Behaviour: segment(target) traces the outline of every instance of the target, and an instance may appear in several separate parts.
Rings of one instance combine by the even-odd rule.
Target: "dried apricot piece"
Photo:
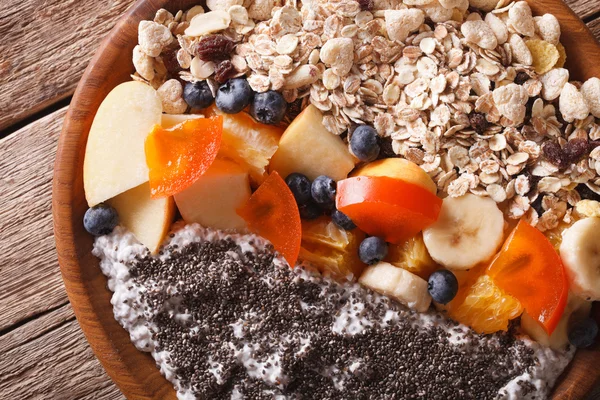
[[[295,264],[300,251],[302,232],[301,221],[297,204],[293,195],[286,183],[277,172],[272,172],[267,178],[251,196],[245,204],[236,211],[246,221],[250,230],[265,238],[271,242],[276,250],[283,256],[292,268]]]
[[[487,273],[498,287],[518,300],[523,306],[529,315],[540,323],[548,334],[552,333],[560,320],[564,310],[568,294],[568,282],[562,261],[552,244],[538,229],[521,220],[506,241],[502,249],[488,268]]]
[[[159,198],[173,195],[185,189],[194,183],[209,167],[215,159],[220,148],[223,123],[222,117],[218,116],[213,118],[203,118],[187,120],[169,129],[164,129],[159,125],[155,125],[145,141],[146,162],[149,169],[149,179],[152,198]]]

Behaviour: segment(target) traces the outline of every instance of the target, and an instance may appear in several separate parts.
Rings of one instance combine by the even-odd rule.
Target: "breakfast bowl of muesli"
[[[583,398],[600,376],[597,320],[590,311],[600,295],[600,69],[588,56],[599,53],[600,47],[583,25],[560,1],[413,0],[267,1],[212,0],[208,1],[140,1],[123,17],[90,64],[70,106],[59,147],[55,171],[53,212],[61,271],[76,315],[96,355],[127,397],[199,399],[437,399],[506,399]]]

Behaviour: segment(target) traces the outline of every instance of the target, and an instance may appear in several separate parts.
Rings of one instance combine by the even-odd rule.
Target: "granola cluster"
[[[302,2],[290,0],[208,0],[209,11],[197,6],[175,15],[161,8],[152,21],[143,21],[139,27],[139,44],[133,51],[134,77],[157,88],[166,113],[183,113],[188,109],[182,97],[184,83],[205,79],[214,92],[225,78],[245,75],[254,91],[280,90],[287,102],[312,103],[324,113],[323,124],[335,135],[351,134],[356,125],[371,124],[395,153],[421,166],[436,182],[440,195],[458,197],[469,192],[490,197],[502,205],[507,216],[516,219],[524,216],[542,231],[556,228],[561,222],[570,223],[575,212],[599,213],[600,207],[597,201],[580,206],[582,187],[596,200],[600,197],[600,85],[598,77],[584,82],[569,82],[569,71],[563,67],[567,56],[560,42],[560,23],[550,14],[534,17],[526,1],[486,0],[314,0]]]

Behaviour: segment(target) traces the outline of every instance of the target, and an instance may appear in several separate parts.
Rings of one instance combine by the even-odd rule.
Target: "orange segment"
[[[285,258],[290,266],[294,268],[300,249],[302,231],[299,211],[294,196],[285,182],[277,172],[273,172],[252,195],[244,205],[237,210],[238,214],[246,221],[250,230],[270,241],[278,252]]]
[[[349,216],[356,225],[368,234],[382,237],[387,241],[393,243],[400,243],[414,236],[419,232],[437,220],[441,208],[442,200],[427,190],[417,185],[393,178],[382,176],[376,176],[370,177],[360,176],[338,181],[336,203],[337,209]]]
[[[492,262],[487,272],[498,286],[520,301],[530,316],[542,324],[547,333],[551,334],[560,320],[565,307],[568,294],[568,284],[562,261],[551,243],[542,232],[521,220],[506,241],[501,251]]]
[[[523,308],[518,300],[502,291],[492,280],[488,275],[471,274],[459,283],[460,290],[456,297],[446,307],[449,316],[457,321],[462,323],[470,327],[479,333],[491,333],[503,330],[507,330],[509,321],[519,316],[522,312]]]
[[[358,256],[358,249],[361,242],[365,237],[365,234],[358,229],[347,231],[340,228],[327,217],[322,217],[315,220],[305,221],[302,222],[302,239],[300,253],[300,258],[314,264],[314,266],[323,272],[328,271],[333,275],[340,278],[344,278],[351,274],[355,277],[359,276],[366,265],[361,262]]]
[[[398,244],[390,244],[388,248],[388,254],[384,261],[388,262],[396,266],[409,271],[427,280],[433,272],[441,268],[431,257],[424,243],[422,234],[420,233],[415,236],[405,241]]]
[[[146,139],[145,144],[146,163],[149,169],[149,179],[152,198],[159,198],[173,195],[185,189],[194,183],[208,168],[213,162],[217,155],[221,142],[222,124],[222,117],[192,119],[188,120],[169,129],[165,129],[156,124]]]

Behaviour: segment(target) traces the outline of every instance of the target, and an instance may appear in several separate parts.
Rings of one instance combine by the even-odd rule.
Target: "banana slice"
[[[570,283],[570,289],[576,294],[585,299],[593,301],[600,300],[600,240],[597,239],[600,232],[600,218],[586,218],[576,222],[570,227],[563,232],[563,239],[559,249]]]
[[[390,297],[396,300],[410,308],[420,312],[425,312],[429,308],[431,301],[431,297],[428,292],[428,283],[423,279],[403,269],[396,267],[391,264],[384,262],[380,262],[376,264],[368,267],[363,273],[359,279],[359,283],[373,290]]]
[[[423,231],[424,242],[432,258],[437,262],[452,270],[466,270],[481,262],[486,261],[494,255],[502,243],[504,226],[503,214],[492,199],[468,194],[458,198],[449,197],[444,199],[438,220],[432,225]]]
[[[569,291],[568,301],[560,321],[556,327],[553,333],[549,336],[539,322],[531,317],[525,311],[521,317],[521,327],[526,334],[539,343],[557,350],[562,350],[569,343],[568,336],[569,327],[574,323],[582,320],[588,317],[591,311],[592,303],[581,298]]]

